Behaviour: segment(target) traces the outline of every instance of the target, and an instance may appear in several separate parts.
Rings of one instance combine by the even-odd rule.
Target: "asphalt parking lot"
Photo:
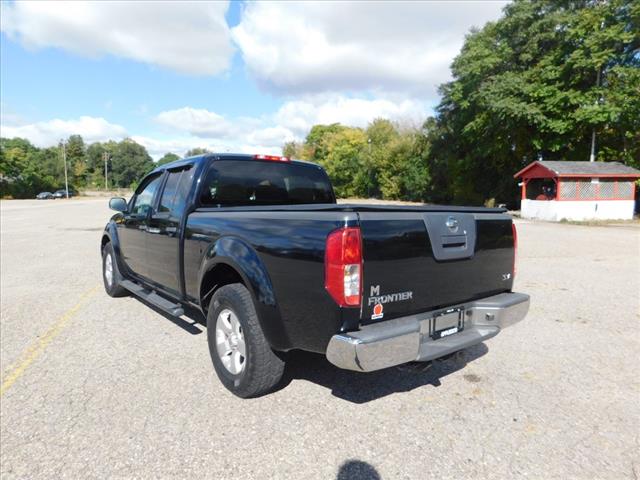
[[[0,355],[2,378],[0,405],[0,469],[2,478],[175,478],[424,479],[428,478],[637,479],[640,475],[640,332],[640,229],[637,224],[605,227],[518,222],[520,246],[516,289],[533,296],[529,317],[496,337],[422,373],[393,369],[367,374],[339,371],[319,355],[294,354],[281,390],[254,400],[240,400],[228,393],[216,379],[210,362],[204,327],[188,319],[168,319],[134,298],[113,299],[103,293],[98,248],[101,231],[110,214],[105,199],[76,199],[57,201],[1,201],[1,290]]]

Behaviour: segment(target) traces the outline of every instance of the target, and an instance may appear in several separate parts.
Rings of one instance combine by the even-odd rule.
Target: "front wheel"
[[[259,396],[272,390],[281,380],[284,370],[284,363],[272,350],[262,331],[250,293],[242,284],[229,284],[216,291],[211,300],[207,316],[207,333],[209,350],[216,373],[225,387],[238,397],[247,398]]]
[[[103,250],[102,267],[104,287],[107,294],[112,297],[119,297],[126,296],[129,292],[120,285],[121,276],[118,269],[114,250],[111,243],[107,243]]]

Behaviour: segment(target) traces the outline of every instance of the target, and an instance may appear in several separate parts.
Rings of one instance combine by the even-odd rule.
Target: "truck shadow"
[[[395,367],[374,372],[362,373],[339,369],[328,362],[325,356],[307,352],[298,351],[290,352],[282,382],[278,389],[284,388],[295,380],[306,380],[330,389],[333,395],[344,400],[358,404],[364,403],[397,393],[406,392],[428,385],[439,388],[441,379],[464,368],[467,364],[483,356],[488,352],[488,348],[485,344],[481,343],[450,356],[432,362],[431,367],[423,371],[417,368],[405,367]]]
[[[438,388],[441,384],[440,379],[462,369],[469,363],[485,355],[488,351],[488,347],[482,343],[441,359],[431,362],[431,366],[426,370],[414,365],[395,367],[373,372],[363,373],[340,369],[329,362],[324,355],[301,351],[292,351],[286,354],[287,360],[283,379],[275,390],[285,389],[293,380],[306,380],[330,389],[334,396],[353,403],[361,404],[397,393],[406,392],[428,385]],[[185,315],[181,317],[174,317],[141,298],[131,296],[189,334],[198,335],[206,331],[206,320],[199,311],[191,308],[185,308]]]

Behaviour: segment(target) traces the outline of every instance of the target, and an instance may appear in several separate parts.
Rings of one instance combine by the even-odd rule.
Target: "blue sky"
[[[24,136],[40,147],[77,132],[89,142],[130,137],[144,144],[155,158],[169,151],[179,154],[196,145],[218,150],[278,153],[285,140],[302,139],[312,124],[335,122],[363,126],[378,116],[409,124],[419,124],[438,102],[437,85],[449,79],[448,67],[470,28],[499,17],[504,2],[311,3],[170,2],[2,3],[0,55],[1,136]]]

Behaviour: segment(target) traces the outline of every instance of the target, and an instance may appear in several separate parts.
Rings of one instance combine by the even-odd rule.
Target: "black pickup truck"
[[[340,368],[367,372],[415,361],[426,362],[487,340],[527,315],[529,296],[511,291],[515,272],[516,231],[511,218],[501,209],[462,207],[337,204],[331,184],[324,170],[316,164],[263,155],[207,154],[163,165],[145,177],[128,203],[122,198],[110,199],[110,207],[117,212],[106,226],[101,244],[105,290],[113,297],[133,293],[174,316],[183,316],[185,308],[196,309],[206,317],[209,349],[216,372],[224,385],[240,398],[265,394],[281,380],[287,351],[298,349],[326,354],[329,361]]]

